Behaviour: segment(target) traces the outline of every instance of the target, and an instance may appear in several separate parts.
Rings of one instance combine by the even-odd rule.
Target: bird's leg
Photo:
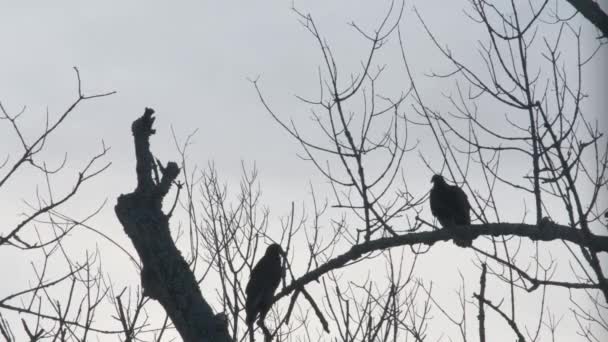
[[[270,332],[268,328],[265,326],[265,322],[264,322],[266,314],[265,310],[264,312],[261,312],[259,320],[258,319],[257,324],[261,329],[264,335],[264,341],[267,342],[271,342],[272,337]]]
[[[451,228],[457,237],[464,239],[468,238],[467,235],[467,231],[466,226],[457,224],[453,222]]]
[[[443,227],[451,232],[454,236],[453,240],[456,245],[460,247],[467,247],[471,246],[472,241],[472,237],[468,228],[467,230],[467,225],[462,225],[456,224],[454,219],[450,218],[449,220],[442,220],[445,222],[441,222]]]

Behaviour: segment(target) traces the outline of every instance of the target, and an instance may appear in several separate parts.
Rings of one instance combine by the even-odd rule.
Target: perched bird
[[[267,248],[264,256],[260,259],[251,272],[249,281],[246,288],[246,323],[252,335],[253,329],[253,324],[258,314],[262,321],[265,317],[271,306],[274,293],[280,282],[283,273],[283,269],[281,257],[284,253],[279,244],[271,244]]]
[[[454,185],[448,185],[441,175],[435,174],[431,180],[433,186],[430,192],[430,203],[432,215],[436,217],[443,228],[449,229],[457,233],[458,231],[455,226],[466,225],[470,225],[471,221],[470,216],[470,205],[467,196],[463,190]],[[454,243],[461,247],[466,247],[471,246],[473,240],[469,239],[454,239]]]

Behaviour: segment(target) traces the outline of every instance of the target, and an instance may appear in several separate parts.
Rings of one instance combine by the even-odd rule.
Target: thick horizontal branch
[[[505,236],[509,235],[527,238],[533,241],[548,241],[561,240],[568,241],[583,247],[591,248],[598,252],[608,252],[608,236],[591,235],[587,237],[579,230],[551,222],[547,222],[541,226],[515,223],[497,223],[472,225],[466,229],[473,239],[479,236]],[[373,240],[354,246],[347,252],[332,259],[296,280],[275,296],[275,300],[282,298],[296,289],[316,280],[327,272],[338,269],[368,253],[399,246],[422,244],[432,245],[437,242],[452,240],[457,237],[451,232],[445,229],[435,231],[412,233]]]

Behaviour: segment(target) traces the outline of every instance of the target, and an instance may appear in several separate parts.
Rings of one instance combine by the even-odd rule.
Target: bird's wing
[[[259,292],[260,288],[263,287],[265,270],[267,261],[264,255],[258,262],[254,267],[251,272],[249,280],[245,292],[249,296],[253,293]]]
[[[267,285],[272,289],[272,293],[274,294],[274,292],[280,283],[284,271],[283,266],[280,259],[273,259],[269,264],[266,276],[267,281]]]
[[[446,211],[445,210],[445,205],[444,200],[442,197],[442,195],[439,190],[434,187],[433,187],[430,192],[430,201],[431,211],[433,215],[433,216],[437,217],[438,216],[442,216],[442,212]]]
[[[454,209],[457,213],[457,215],[460,219],[461,223],[470,224],[470,204],[467,196],[465,192],[460,188],[456,186],[451,186],[452,200],[454,204]]]
[[[471,208],[469,203],[468,198],[466,194],[462,189],[458,188],[459,196],[459,200],[461,204],[461,205],[465,210],[469,210]]]

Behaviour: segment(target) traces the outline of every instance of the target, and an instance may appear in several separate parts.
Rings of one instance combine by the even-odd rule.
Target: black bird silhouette
[[[442,227],[450,230],[458,234],[464,231],[455,227],[462,225],[470,225],[471,221],[470,216],[470,205],[467,196],[463,190],[454,185],[448,185],[441,175],[435,174],[431,180],[433,186],[430,192],[430,200],[431,212],[438,220]],[[461,247],[469,247],[472,243],[471,239],[454,238],[454,243]]]
[[[253,332],[253,324],[258,314],[262,323],[272,304],[274,293],[280,282],[283,273],[283,269],[281,257],[284,253],[280,245],[276,244],[271,244],[267,248],[264,256],[260,259],[251,272],[249,281],[246,288],[246,323],[252,336]]]

